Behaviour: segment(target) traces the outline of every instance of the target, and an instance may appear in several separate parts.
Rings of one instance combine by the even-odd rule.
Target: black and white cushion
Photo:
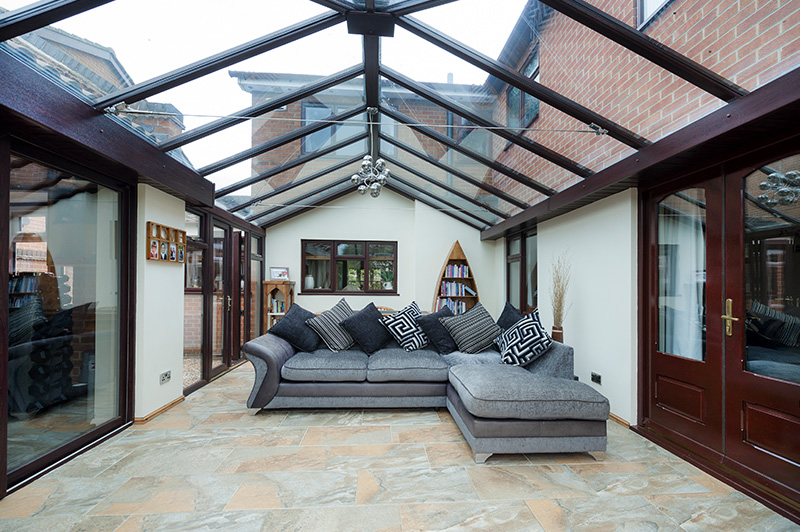
[[[335,306],[319,315],[307,320],[306,324],[310,327],[320,336],[331,351],[336,352],[347,349],[355,343],[350,334],[339,324],[345,319],[353,315],[353,311],[343,297]]]
[[[449,317],[444,317],[439,320],[449,332],[456,343],[460,352],[472,354],[481,352],[492,345],[493,340],[499,336],[502,332],[486,309],[479,302],[464,314]]]
[[[546,352],[551,346],[553,342],[546,332],[540,321],[538,309],[535,310],[501,334],[495,341],[500,349],[502,362],[510,365],[523,366],[528,364]]]
[[[381,322],[404,350],[411,351],[422,348],[428,344],[428,338],[415,319],[422,315],[417,303],[413,302],[398,313],[381,318]]]

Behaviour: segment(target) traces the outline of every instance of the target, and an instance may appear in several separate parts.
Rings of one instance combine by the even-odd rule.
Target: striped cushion
[[[507,364],[519,366],[525,366],[543,354],[549,349],[553,342],[540,323],[538,308],[523,318],[500,335],[495,341],[500,349],[502,361]]]
[[[353,315],[353,311],[343,297],[335,306],[319,315],[307,320],[306,324],[310,327],[320,336],[331,351],[336,352],[350,348],[355,343],[349,333],[339,324],[345,319]]]
[[[428,338],[416,320],[416,318],[421,317],[421,312],[416,302],[412,302],[411,304],[395,314],[383,317],[381,321],[386,328],[397,341],[404,350],[411,351],[422,348],[428,344]]]
[[[451,317],[444,317],[439,320],[451,334],[461,352],[468,353],[478,353],[492,345],[494,339],[502,333],[502,329],[496,324],[489,313],[479,302],[464,314]]]
[[[780,343],[789,347],[800,347],[800,318],[783,313],[765,305],[753,299],[751,306],[751,311],[757,315],[778,320],[784,324],[780,329],[775,340]]]

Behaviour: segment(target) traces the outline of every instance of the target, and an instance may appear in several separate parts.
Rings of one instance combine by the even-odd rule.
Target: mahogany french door
[[[750,171],[743,171],[689,184],[649,191],[644,194],[646,273],[644,285],[648,299],[645,322],[645,365],[647,374],[642,423],[648,430],[702,457],[791,500],[800,508],[800,157],[793,157]]]
[[[215,221],[213,225],[212,242],[213,283],[212,288],[212,336],[211,365],[209,375],[210,379],[225,370],[230,365],[231,352],[233,301],[231,282],[231,263],[232,259],[231,242],[231,226]]]

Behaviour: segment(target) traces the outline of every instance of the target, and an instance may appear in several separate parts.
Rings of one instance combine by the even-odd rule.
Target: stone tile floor
[[[143,531],[147,530],[302,531],[414,531],[418,530],[555,531],[645,530],[650,531],[797,531],[800,527],[619,425],[610,421],[608,452],[600,463],[591,454],[516,455],[494,456],[485,464],[476,466],[466,444],[447,411],[401,410],[272,411],[250,416],[244,405],[252,382],[253,368],[247,363],[188,397],[185,401],[145,425],[135,426],[0,501],[0,531]]]

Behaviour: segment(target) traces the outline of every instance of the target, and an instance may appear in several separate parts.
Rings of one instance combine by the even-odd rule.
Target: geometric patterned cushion
[[[355,314],[343,297],[335,306],[319,315],[307,320],[306,324],[310,327],[320,336],[331,351],[336,352],[350,348],[355,343],[352,337],[348,333],[339,323],[345,319]]]
[[[508,329],[495,340],[500,349],[502,362],[510,365],[525,366],[546,352],[554,341],[548,336],[539,319],[538,308]]]
[[[381,322],[405,351],[411,351],[422,348],[428,344],[428,339],[422,329],[415,319],[422,316],[421,312],[416,302],[413,302],[398,313],[381,318]]]
[[[493,340],[499,336],[502,332],[486,309],[480,303],[476,303],[473,307],[464,314],[438,319],[451,334],[461,352],[473,354],[480,352],[492,345]]]

